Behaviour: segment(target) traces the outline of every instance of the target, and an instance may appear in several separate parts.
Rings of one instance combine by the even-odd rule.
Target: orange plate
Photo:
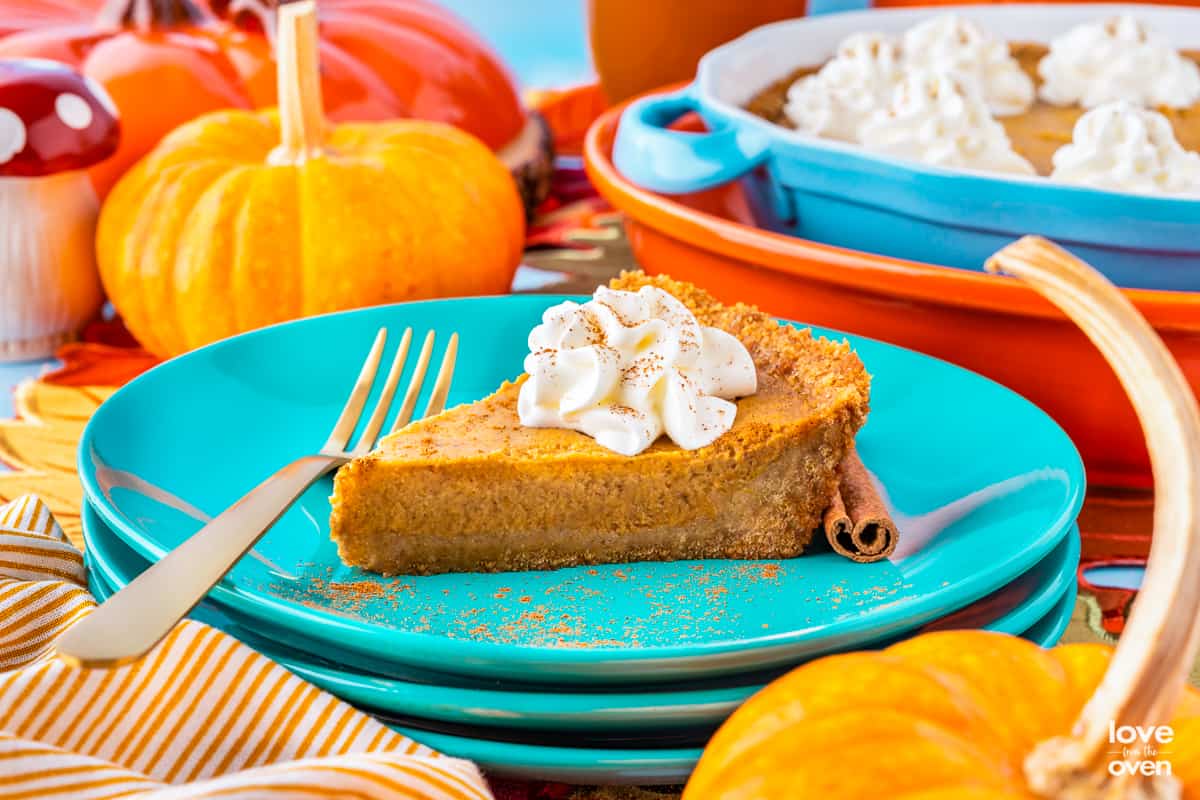
[[[1063,314],[1015,279],[891,258],[824,245],[756,228],[740,185],[734,184],[692,195],[668,197],[642,190],[624,179],[611,163],[612,143],[623,105],[604,113],[589,130],[584,151],[587,171],[598,191],[626,216],[627,235],[637,259],[649,273],[664,272],[707,288],[724,301],[749,301],[776,315],[888,341],[960,364],[1009,386],[1039,405],[1062,424],[1081,450],[1092,485],[1145,488],[1151,484],[1150,466],[1139,425],[1128,399],[1101,356]],[[1200,293],[1123,290],[1160,334],[1180,363],[1194,391],[1200,386]]]

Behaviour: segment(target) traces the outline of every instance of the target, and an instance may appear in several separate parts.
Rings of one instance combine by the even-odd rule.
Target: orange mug
[[[594,64],[608,101],[615,103],[657,87],[693,78],[700,57],[717,46],[763,24],[805,15],[807,0],[616,0],[589,0],[589,35]]]

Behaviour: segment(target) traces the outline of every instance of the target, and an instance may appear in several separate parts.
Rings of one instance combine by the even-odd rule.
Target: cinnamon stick
[[[886,559],[894,551],[898,541],[899,533],[869,474],[855,450],[851,449],[838,468],[838,486],[823,519],[823,529],[830,547],[840,555],[859,563],[868,563]]]

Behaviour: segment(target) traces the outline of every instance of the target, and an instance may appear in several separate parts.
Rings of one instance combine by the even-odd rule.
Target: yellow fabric
[[[0,507],[0,798],[212,798],[408,798],[424,800],[485,800],[492,797],[475,765],[445,757],[399,734],[295,676],[223,632],[193,621],[184,621],[141,662],[108,671],[71,667],[53,656],[53,643],[70,625],[96,607],[85,585],[84,561],[42,500],[27,494]]]
[[[30,380],[17,385],[14,395],[14,405],[19,419],[0,419],[0,461],[14,470],[5,472],[0,466],[0,505],[28,494],[35,494],[48,505],[69,541],[79,548],[83,548],[80,517],[83,500],[82,486],[76,471],[75,461],[82,432],[92,413],[116,389],[102,386],[59,386],[39,380]]]

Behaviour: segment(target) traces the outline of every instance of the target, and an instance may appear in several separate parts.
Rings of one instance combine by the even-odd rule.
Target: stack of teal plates
[[[889,561],[858,565],[827,551],[783,561],[706,561],[602,565],[543,572],[382,577],[341,565],[328,534],[329,480],[309,490],[194,612],[196,617],[231,633],[298,674],[437,749],[479,762],[490,773],[583,783],[674,783],[684,780],[709,735],[746,698],[775,676],[806,660],[842,650],[874,647],[933,628],[987,628],[1050,645],[1063,633],[1073,608],[1080,539],[1074,523],[1083,497],[1083,470],[1074,447],[1058,426],[1021,397],[972,373],[904,349],[847,336],[873,374],[871,418],[857,440],[862,457],[883,486],[901,531],[901,546]],[[317,449],[335,418],[377,328],[456,331],[462,336],[451,403],[478,399],[520,371],[528,332],[557,297],[523,296],[404,304],[307,319],[222,341],[164,364],[120,390],[92,417],[81,445],[80,466],[88,502],[84,517],[92,589],[102,597],[121,587],[283,463]]]

